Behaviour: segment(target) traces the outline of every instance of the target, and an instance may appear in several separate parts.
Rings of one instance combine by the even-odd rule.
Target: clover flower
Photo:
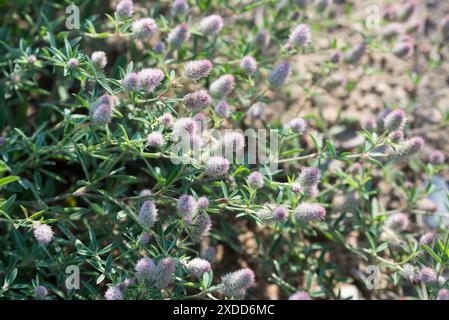
[[[147,232],[142,232],[141,235],[140,235],[138,240],[141,245],[147,244],[149,241],[151,237],[149,233]]]
[[[208,236],[212,225],[212,222],[209,216],[205,214],[198,214],[195,218],[192,223],[191,236],[192,242],[197,243]]]
[[[294,214],[295,218],[299,219],[303,222],[307,223],[308,222],[322,220],[325,218],[326,212],[325,208],[317,204],[311,203],[301,203],[295,210]]]
[[[247,289],[248,289],[255,284],[255,276],[253,271],[249,268],[245,268],[234,272],[229,273],[222,277],[222,288],[223,292],[226,296],[239,297],[243,297],[246,293]]]
[[[156,272],[156,266],[154,262],[151,258],[145,257],[140,259],[137,263],[135,267],[136,275],[137,278],[143,280],[154,280]]]
[[[50,225],[39,223],[35,223],[33,226],[33,233],[36,240],[41,244],[45,245],[49,244],[52,240],[54,236],[54,233]]]
[[[264,185],[264,181],[263,176],[261,173],[257,172],[253,172],[249,175],[248,180],[248,184],[253,188],[258,189],[263,187]]]
[[[301,191],[301,187],[299,183],[292,183],[291,188],[291,190],[295,193],[299,193]]]
[[[436,240],[438,235],[437,234],[436,232],[431,231],[426,233],[421,236],[419,242],[420,244],[424,244],[429,245]]]
[[[37,62],[37,58],[36,55],[32,54],[33,55],[29,55],[27,58],[27,63],[31,65],[33,65]]]
[[[424,267],[420,269],[418,276],[419,280],[425,284],[432,284],[436,282],[437,280],[437,273],[432,268],[426,267]]]
[[[126,75],[122,81],[122,85],[125,90],[130,91],[138,91],[141,86],[140,79],[138,75],[138,74],[133,72]]]
[[[200,197],[197,202],[199,208],[204,210],[208,209],[209,203],[209,201],[207,197],[203,196],[204,197]]]
[[[37,286],[36,286],[34,290],[34,295],[35,293],[36,298],[40,299],[44,299],[48,294],[48,291],[45,286],[39,285]]]
[[[166,127],[172,127],[174,122],[174,118],[172,114],[168,112],[166,113],[164,113],[160,118],[160,122]]]
[[[216,80],[210,85],[210,89],[211,95],[217,98],[222,98],[230,93],[234,88],[235,84],[234,78],[231,74],[227,74],[222,76]]]
[[[104,296],[105,296],[106,300],[123,300],[124,297],[123,292],[119,286],[118,285],[114,285],[107,289]]]
[[[399,130],[392,132],[389,136],[392,142],[397,143],[398,143],[403,140],[403,131]]]
[[[412,38],[408,36],[405,36],[400,39],[394,47],[393,50],[393,54],[399,58],[408,58],[412,56],[414,51],[414,42]]]
[[[208,159],[207,160],[205,166],[205,174],[211,178],[215,179],[219,179],[224,178],[226,177],[230,168],[230,162],[226,159],[220,156],[215,156]]]
[[[200,280],[204,273],[210,272],[211,270],[211,266],[209,262],[207,260],[199,258],[195,258],[190,261],[187,265],[187,269],[192,276]]]
[[[349,64],[355,64],[362,58],[366,51],[366,43],[362,42],[353,47],[346,52],[344,58],[345,56],[345,62]]]
[[[198,123],[191,118],[185,117],[184,118],[180,118],[174,123],[172,132],[175,137],[183,137],[187,135],[193,135],[198,129]]]
[[[248,109],[247,114],[251,119],[257,119],[261,118],[264,114],[266,106],[266,104],[262,102],[258,102],[254,104]]]
[[[444,288],[443,288],[441,289],[440,289],[438,293],[437,300],[449,300],[449,290]]]
[[[260,47],[265,48],[269,45],[270,40],[270,36],[268,31],[265,29],[260,29],[257,33],[255,37],[255,44]]]
[[[393,155],[393,160],[397,162],[403,162],[408,160],[413,156],[417,154],[424,144],[424,140],[420,137],[415,137],[406,141],[400,145],[400,146]]]
[[[162,54],[165,50],[165,46],[164,42],[160,41],[159,41],[155,43],[153,47],[153,51],[158,54]]]
[[[243,134],[238,131],[234,131],[232,132],[225,133],[222,139],[222,144],[226,153],[231,151],[234,152],[240,152],[244,149],[245,145],[245,138]]]
[[[202,78],[207,77],[212,69],[212,65],[213,66],[211,61],[206,59],[202,59],[204,60],[199,60],[191,61],[187,62],[184,67],[184,71],[187,78],[191,80],[198,80]]]
[[[151,133],[147,136],[147,143],[149,147],[156,148],[162,147],[164,144],[164,138],[161,132],[156,131]]]
[[[287,220],[289,213],[288,209],[284,206],[280,205],[281,206],[277,206],[273,209],[271,214],[273,219],[278,222],[284,222]]]
[[[384,126],[386,130],[390,132],[397,131],[401,131],[404,129],[406,122],[406,116],[404,110],[400,109],[398,109],[391,112],[385,117],[384,122]]]
[[[414,283],[418,281],[419,280],[419,276],[417,268],[410,264],[407,263],[402,267],[401,274],[405,279],[411,283]]]
[[[136,37],[142,40],[148,40],[156,33],[157,29],[158,28],[156,23],[153,19],[149,18],[142,18],[132,23],[132,30]]]
[[[173,3],[171,12],[173,16],[177,16],[186,13],[189,8],[188,4],[186,0],[174,0]]]
[[[434,165],[439,165],[444,164],[445,160],[445,156],[443,152],[439,150],[435,150],[431,152],[429,156],[429,162]]]
[[[217,115],[223,118],[228,118],[230,113],[230,108],[228,104],[225,100],[221,100],[219,101],[218,101],[215,107],[215,111]]]
[[[303,134],[306,132],[307,128],[307,124],[304,119],[300,118],[294,118],[296,119],[292,119],[288,124],[288,127],[294,132],[302,135]]]
[[[254,73],[257,69],[257,61],[251,56],[244,56],[241,61],[240,66],[243,71],[248,74],[250,74]]]
[[[312,38],[311,32],[309,26],[305,24],[301,24],[294,28],[294,29],[291,33],[288,40],[287,45],[287,46],[292,47],[301,47],[310,43]]]
[[[72,59],[69,59],[68,63],[68,67],[73,70],[77,68],[79,64],[78,59],[74,58],[70,58]]]
[[[208,93],[207,90],[201,89],[196,91],[195,91],[184,96],[183,98],[183,102],[185,106],[189,109],[194,110],[199,110],[203,109],[209,105],[212,101],[212,99]]]
[[[92,123],[95,125],[105,125],[111,122],[112,118],[112,109],[111,105],[103,104],[97,107],[93,113],[92,118]]]
[[[297,292],[291,295],[288,300],[311,300],[309,294],[307,292],[303,291],[297,291]]]
[[[103,51],[96,51],[92,53],[91,58],[91,59],[93,63],[96,68],[103,69],[105,68],[107,64],[107,60],[106,53]]]
[[[121,19],[127,19],[131,17],[133,13],[133,1],[129,0],[123,0],[119,2],[116,7],[116,12],[117,16]]]
[[[154,91],[156,87],[160,85],[165,76],[162,70],[153,68],[148,68],[141,70],[138,74],[140,86],[140,87],[145,90],[149,93]]]
[[[340,50],[336,50],[330,58],[329,61],[332,63],[337,64],[341,62],[343,58],[343,54]]]
[[[158,213],[158,211],[155,205],[152,200],[146,200],[142,205],[139,211],[138,218],[139,223],[146,227],[150,228],[153,226],[157,219]]]
[[[281,86],[286,83],[291,74],[291,69],[290,65],[288,61],[284,60],[277,64],[273,69],[269,75],[268,80],[269,83],[272,88],[277,88]]]
[[[311,196],[315,195],[317,190],[316,190],[321,178],[321,171],[317,168],[311,167],[309,167],[304,169],[301,173],[299,178],[299,182],[302,192],[306,195]]]
[[[170,284],[172,277],[176,270],[176,265],[175,261],[171,258],[170,257],[166,257],[159,261],[159,262],[156,267],[154,281],[155,279],[155,284],[157,288],[161,289],[165,288]]]
[[[167,40],[170,46],[175,49],[180,48],[185,41],[188,37],[189,34],[188,25],[184,23],[178,26],[171,31],[168,35]]]
[[[208,35],[214,36],[216,35],[222,30],[223,26],[223,20],[221,16],[217,15],[214,14],[206,17],[201,20],[200,24],[199,29],[203,34]]]
[[[177,201],[177,209],[178,213],[182,216],[193,216],[196,214],[198,205],[197,206],[197,201],[190,195],[182,195]]]

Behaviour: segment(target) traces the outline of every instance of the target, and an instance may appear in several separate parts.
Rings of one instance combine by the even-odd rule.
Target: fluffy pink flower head
[[[301,203],[295,210],[294,215],[295,213],[295,218],[299,219],[304,222],[306,222],[322,220],[325,218],[326,212],[325,208],[317,204],[311,203]]]
[[[310,43],[312,39],[311,31],[309,26],[305,24],[301,24],[294,28],[290,35],[287,44],[288,47],[302,47]]]
[[[207,197],[203,196],[204,197],[200,197],[197,202],[199,208],[204,210],[208,209],[209,203],[209,201]]]
[[[222,288],[223,292],[226,296],[239,297],[243,297],[246,293],[247,290],[255,284],[255,276],[253,271],[249,268],[246,268],[230,273],[229,273],[222,277]]]
[[[258,119],[262,118],[265,112],[266,104],[262,102],[257,102],[250,107],[247,113],[248,117],[252,119]]]
[[[176,137],[184,137],[187,135],[191,135],[195,134],[198,130],[198,123],[191,118],[186,117],[184,118],[180,118],[174,123],[173,128],[173,135]]]
[[[151,68],[147,68],[142,70],[138,73],[139,81],[141,88],[145,90],[150,93],[150,92],[154,91],[156,87],[160,85],[165,76],[162,70],[158,69]]]
[[[175,49],[180,48],[184,42],[185,42],[189,35],[188,25],[184,23],[178,26],[171,31],[168,35],[167,40],[170,46]]]
[[[287,220],[289,213],[288,209],[285,207],[281,205],[276,207],[272,210],[272,218],[276,221],[280,222],[284,222]]]
[[[186,0],[177,0],[173,1],[172,9],[171,11],[173,16],[177,16],[186,13],[189,8],[188,4]]]
[[[387,131],[391,132],[399,130],[401,131],[404,129],[406,122],[406,116],[404,110],[400,109],[398,109],[389,113],[384,119],[384,126]]]
[[[152,200],[146,200],[142,205],[139,211],[138,219],[140,224],[147,227],[151,228],[153,226],[157,219],[158,213],[158,211],[155,205]]]
[[[165,142],[164,143],[164,138],[161,132],[157,131],[150,133],[147,137],[147,142],[148,146],[154,148],[158,148],[163,146]]]
[[[155,282],[156,287],[160,289],[165,288],[170,284],[173,275],[176,270],[176,265],[175,261],[171,258],[169,257],[165,257],[167,258],[164,258],[160,261],[159,262],[156,267]]]
[[[153,19],[149,18],[141,18],[143,19],[136,20],[132,25],[132,30],[136,37],[143,40],[147,40],[149,39],[156,33],[157,29],[157,25],[155,21]]]
[[[138,74],[133,72],[126,75],[122,81],[122,85],[125,90],[130,91],[137,91],[141,87],[140,80]]]
[[[235,84],[234,78],[231,74],[227,74],[222,76],[213,82],[210,86],[210,91],[212,95],[213,96],[217,98],[222,98],[230,93],[234,88]]]
[[[409,160],[410,158],[418,153],[424,144],[424,140],[420,137],[415,137],[406,141],[401,145],[393,156],[393,159],[397,162],[403,162]]]
[[[187,78],[191,80],[195,80],[195,81],[208,76],[213,66],[211,61],[206,59],[202,59],[204,60],[199,60],[191,61],[187,62],[184,67],[184,71]]]
[[[230,168],[230,162],[226,159],[222,157],[218,156],[208,158],[205,165],[205,174],[211,178],[216,179],[221,179],[226,177]]]
[[[439,300],[449,300],[449,290],[444,288],[443,288],[439,290],[437,298]]]
[[[115,285],[107,289],[106,293],[105,291],[105,296],[106,300],[123,300],[124,297],[123,292],[120,287],[121,286]]]
[[[191,238],[194,243],[199,243],[200,241],[208,236],[212,225],[212,222],[209,216],[205,214],[198,214],[195,218],[192,223]]]
[[[300,118],[294,118],[296,119],[292,119],[288,124],[288,127],[294,132],[302,135],[303,134],[306,132],[307,128],[307,124],[304,119]]]
[[[212,15],[208,16],[201,20],[199,28],[200,32],[201,32],[205,35],[209,36],[214,36],[216,35],[222,30],[223,26],[223,20],[221,16],[213,14],[215,15]]]
[[[308,167],[303,170],[300,175],[299,179],[299,183],[302,191],[306,195],[311,196],[315,195],[316,191],[316,189],[320,181],[321,177],[321,172],[318,168],[312,167]]]
[[[135,269],[136,273],[136,277],[139,279],[146,280],[154,280],[156,270],[156,266],[154,262],[151,258],[145,257],[139,260],[136,265]]]
[[[54,236],[54,233],[50,225],[39,223],[35,223],[33,227],[35,239],[41,244],[45,245],[49,244],[52,240]]]
[[[284,60],[277,64],[273,69],[269,75],[268,80],[270,87],[274,88],[278,88],[286,83],[291,74],[291,69],[290,65],[288,61]]]
[[[119,2],[116,7],[116,12],[117,16],[121,19],[127,19],[131,17],[133,13],[133,1],[129,0],[123,0]]]
[[[35,293],[36,298],[40,299],[44,299],[48,294],[46,287],[39,285],[40,286],[36,286],[34,290],[34,295]]]
[[[191,110],[199,110],[203,109],[209,105],[212,101],[212,99],[206,90],[201,89],[188,94],[183,97],[183,102],[186,107]]]
[[[228,118],[230,113],[230,108],[228,104],[225,100],[219,100],[215,107],[215,111],[217,115],[223,118]]]
[[[424,267],[420,269],[418,276],[420,281],[426,284],[431,284],[437,282],[437,273],[431,268],[428,267]]]
[[[257,61],[251,56],[246,56],[242,58],[240,65],[241,68],[245,73],[250,74],[254,73],[257,69]]]
[[[78,59],[74,58],[70,58],[72,59],[69,59],[68,64],[69,68],[73,70],[77,68],[79,64]]]
[[[310,297],[308,293],[304,291],[299,291],[293,294],[289,297],[289,300],[311,300]]]
[[[198,205],[197,206],[197,201],[190,195],[182,195],[177,201],[177,209],[178,213],[182,216],[193,216],[196,214]]]
[[[91,58],[92,61],[96,68],[102,69],[105,68],[107,64],[107,60],[106,53],[103,51],[97,51],[92,53]]]
[[[164,113],[160,118],[160,122],[166,127],[172,127],[172,126],[174,122],[174,118],[172,114],[167,112],[168,113]]]
[[[261,173],[257,172],[253,172],[249,175],[248,180],[248,184],[253,188],[258,189],[263,187],[264,185],[264,181],[263,176]]]
[[[431,152],[429,156],[429,162],[434,165],[439,165],[444,164],[445,160],[445,156],[443,152],[439,150],[435,150]]]
[[[200,280],[204,273],[211,271],[211,266],[209,262],[209,261],[200,258],[196,258],[192,260],[186,265],[187,269],[192,276]]]

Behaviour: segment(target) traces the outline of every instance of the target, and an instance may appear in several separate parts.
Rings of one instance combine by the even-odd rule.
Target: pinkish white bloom
[[[91,59],[95,67],[101,69],[105,68],[107,64],[107,60],[106,53],[103,51],[97,51],[93,53],[92,54]]]
[[[140,86],[140,87],[145,90],[149,93],[155,91],[156,87],[160,85],[165,76],[163,71],[159,69],[149,68],[148,68],[141,70],[138,74]]]
[[[212,63],[210,60],[204,59],[202,60],[198,60],[187,62],[184,67],[185,74],[188,79],[192,80],[198,80],[202,78],[207,77],[212,69]]]
[[[216,14],[205,17],[200,23],[199,30],[205,35],[210,36],[214,36],[216,35],[222,30],[223,26],[223,20],[220,15],[216,15],[214,15]]]
[[[136,20],[132,25],[132,30],[136,37],[143,40],[147,40],[149,39],[156,33],[157,29],[157,25],[155,21],[153,19],[149,18],[141,18],[143,19]]]
[[[41,244],[45,245],[49,244],[52,240],[54,236],[54,233],[50,225],[39,223],[35,223],[33,227],[35,239]]]

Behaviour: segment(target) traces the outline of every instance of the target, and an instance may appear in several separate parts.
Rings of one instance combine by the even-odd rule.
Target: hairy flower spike
[[[105,293],[105,296],[106,300],[123,300],[124,296],[122,291],[120,287],[118,285],[114,285],[109,288],[108,289]]]
[[[210,263],[206,260],[200,258],[196,258],[192,260],[186,265],[187,269],[192,276],[200,280],[204,273],[210,272],[211,271],[211,267]]]
[[[77,68],[79,64],[78,59],[74,58],[71,58],[68,62],[68,67],[73,70]]]
[[[234,89],[235,83],[234,78],[232,75],[228,74],[222,76],[213,82],[210,86],[210,91],[212,95],[213,96],[217,98],[222,98],[227,95]]]
[[[153,226],[157,219],[158,213],[158,211],[155,205],[151,200],[146,200],[143,204],[140,209],[138,217],[139,223],[146,227],[150,228]]]
[[[168,113],[164,113],[160,118],[160,121],[164,126],[169,128],[173,126],[174,120],[174,118],[172,114],[167,112]]]
[[[198,131],[198,123],[191,118],[184,117],[186,118],[180,118],[174,123],[173,128],[173,135],[175,138],[179,137],[183,137],[187,135],[192,135]]]
[[[135,269],[136,273],[136,277],[141,280],[154,280],[156,271],[156,266],[154,262],[151,258],[145,257],[139,260],[136,265]]]
[[[105,125],[111,122],[112,118],[112,108],[111,106],[106,104],[102,104],[93,112],[92,119],[92,123],[95,125]]]
[[[291,74],[291,69],[290,65],[288,61],[282,61],[275,66],[271,72],[268,78],[269,85],[273,88],[277,88],[285,84]]]
[[[245,73],[250,74],[254,73],[257,69],[257,61],[251,56],[246,56],[242,58],[240,65],[241,68]]]
[[[306,132],[307,128],[307,124],[304,119],[300,118],[295,118],[288,123],[288,127],[294,132],[302,135]]]
[[[264,181],[263,176],[261,173],[257,172],[253,172],[249,175],[248,180],[248,182],[251,187],[257,189],[262,188],[264,185]]]
[[[246,293],[247,289],[248,289],[255,284],[255,276],[253,271],[249,268],[245,268],[234,272],[229,273],[222,277],[222,286],[223,292],[226,296],[239,297],[243,297]]]
[[[424,283],[425,284],[431,284],[436,282],[437,280],[437,274],[432,268],[426,267],[424,267],[420,269],[418,276],[420,281]]]
[[[151,68],[147,68],[142,70],[138,73],[139,81],[141,88],[145,90],[149,93],[155,91],[156,87],[160,85],[165,76],[162,70],[158,69]]]
[[[197,206],[197,201],[190,195],[182,195],[177,201],[177,209],[179,214],[184,217],[184,216],[188,216],[192,217],[196,214],[198,205]]]
[[[407,263],[402,267],[401,274],[405,279],[411,283],[414,283],[418,281],[419,280],[419,276],[418,271],[415,267],[410,264]]]
[[[161,132],[156,131],[151,133],[147,136],[147,143],[149,147],[155,148],[159,148],[163,146],[165,142],[164,139],[164,138]]]
[[[96,68],[103,69],[105,68],[107,64],[107,60],[106,53],[103,51],[97,51],[93,53],[92,54],[91,59]]]
[[[123,0],[119,2],[116,7],[116,12],[117,16],[121,19],[127,19],[131,17],[133,13],[133,1],[129,0]]]
[[[311,300],[310,297],[308,293],[304,291],[299,291],[293,294],[289,297],[289,300]]]
[[[203,60],[199,60],[187,62],[184,67],[185,74],[188,79],[193,80],[198,80],[202,78],[207,77],[212,69],[212,62],[209,60],[205,59]]]
[[[175,16],[181,15],[185,13],[186,13],[189,8],[188,4],[186,0],[175,0],[174,2],[173,0],[172,11],[172,15]]]
[[[34,290],[34,293],[37,299],[43,299],[48,295],[48,291],[45,286],[40,285],[38,286],[36,286]]]
[[[209,201],[207,197],[203,196],[204,197],[200,197],[197,202],[200,209],[207,210],[209,205]]]
[[[169,257],[165,257],[167,258],[164,258],[157,264],[156,269],[155,280],[155,284],[157,288],[161,289],[165,288],[170,284],[172,277],[176,270],[176,265],[175,261],[171,258]]]
[[[215,179],[219,179],[224,178],[226,177],[230,168],[230,162],[226,159],[222,157],[218,156],[214,156],[216,157],[211,157],[206,161],[205,170],[205,174],[211,178]]]
[[[188,25],[184,23],[178,26],[171,31],[168,35],[167,40],[169,44],[172,48],[177,49],[181,47],[184,42],[185,42],[189,35]]]
[[[212,101],[212,99],[208,93],[207,90],[198,90],[184,96],[183,101],[184,104],[188,109],[193,110],[200,110],[206,108]]]
[[[275,207],[272,211],[272,217],[275,221],[280,222],[285,222],[288,218],[289,213],[288,209],[284,206],[281,206],[283,205]]]
[[[200,241],[208,236],[212,225],[212,222],[209,216],[205,214],[198,214],[195,218],[192,223],[191,236],[192,241],[195,243],[199,243]]]
[[[228,104],[225,100],[221,100],[219,101],[218,101],[215,107],[215,111],[218,116],[224,118],[228,118],[230,113],[230,108]]]
[[[309,203],[301,203],[295,210],[294,215],[295,213],[295,218],[299,219],[304,222],[306,223],[312,221],[316,221],[324,219],[326,214],[326,210],[321,206],[317,204]]]
[[[299,179],[299,183],[302,191],[305,195],[309,196],[313,196],[316,194],[316,190],[321,178],[321,171],[317,168],[311,167],[309,168],[305,168],[301,173]]]
[[[207,17],[200,21],[199,31],[208,36],[210,35],[213,36],[217,35],[222,29],[223,27],[223,19],[218,15],[211,15]]]
[[[391,228],[400,231],[404,231],[408,228],[409,224],[409,219],[407,215],[403,213],[396,213],[392,215],[387,219],[386,224]]]
[[[440,289],[438,293],[437,300],[449,300],[449,290],[444,288],[443,288],[441,289]]]
[[[54,233],[50,225],[40,223],[36,223],[33,227],[34,231],[34,236],[37,241],[41,244],[45,245],[49,244],[52,240],[54,236]]]
[[[142,40],[148,40],[156,33],[157,29],[157,25],[156,23],[153,19],[149,18],[143,18],[133,22],[132,26],[132,30],[136,37]]]
[[[300,24],[292,31],[289,37],[289,39],[287,43],[287,46],[292,47],[302,47],[310,43],[312,38],[311,32],[309,26],[305,24]]]
[[[402,162],[407,161],[413,156],[418,153],[424,144],[424,140],[420,137],[414,137],[404,142],[393,155],[393,160],[397,162]]]
[[[345,62],[349,64],[355,64],[362,58],[366,51],[366,45],[364,42],[355,46],[348,50],[345,54]]]
[[[384,120],[384,126],[386,130],[390,132],[397,131],[397,130],[401,131],[404,129],[406,122],[406,116],[404,110],[400,109],[396,109],[398,110],[393,111],[386,116]]]
[[[261,119],[265,112],[266,104],[262,102],[257,102],[250,107],[247,113],[248,117],[252,119]]]
[[[125,90],[130,91],[138,91],[141,86],[140,79],[138,75],[139,74],[132,72],[134,73],[127,74],[122,81],[122,85]]]
[[[270,40],[270,36],[268,31],[265,29],[260,29],[257,33],[255,37],[255,41],[256,45],[260,47],[265,48],[269,45]]]

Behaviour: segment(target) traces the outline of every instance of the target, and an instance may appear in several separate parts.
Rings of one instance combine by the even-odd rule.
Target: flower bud
[[[108,288],[109,289],[105,292],[105,296],[106,300],[123,300],[124,296],[123,297],[123,293],[119,286],[115,285]]]
[[[78,68],[79,63],[77,59],[75,58],[71,58],[68,62],[68,67],[73,70],[77,68]]]
[[[212,224],[211,220],[209,216],[205,214],[198,214],[194,219],[192,224],[191,235],[192,242],[197,243],[199,243],[202,239],[206,238],[209,234]]]
[[[288,218],[289,212],[287,208],[281,205],[276,207],[272,210],[272,218],[276,221],[281,222],[285,222]]]
[[[282,61],[275,66],[271,72],[268,78],[268,82],[269,82],[271,88],[277,88],[283,85],[288,79],[291,74],[291,69],[290,65],[288,61]]]
[[[449,290],[444,288],[443,288],[441,289],[440,289],[438,293],[437,300],[449,300]]]
[[[103,51],[97,51],[93,53],[92,52],[91,59],[95,67],[99,69],[103,69],[105,68],[107,64],[107,60],[106,53]]]
[[[197,211],[197,203],[195,199],[190,195],[182,195],[177,201],[177,210],[180,215],[184,217],[185,216],[191,216],[191,217],[195,216],[195,215]]]
[[[325,208],[317,204],[309,203],[301,203],[295,210],[294,214],[296,219],[300,219],[301,221],[306,223],[308,222],[322,220],[325,218],[326,212]]]
[[[173,3],[172,7],[172,11],[171,11],[173,16],[177,16],[186,13],[189,8],[188,4],[186,0],[175,0]]]
[[[103,104],[97,107],[93,113],[92,118],[92,123],[95,125],[105,125],[111,122],[112,118],[112,109],[111,105]]]
[[[305,168],[301,173],[299,178],[299,182],[302,192],[306,195],[310,196],[314,195],[316,189],[320,181],[321,177],[321,173],[319,169],[312,167],[308,167],[310,168]]]
[[[308,25],[304,24],[300,24],[292,31],[289,37],[289,39],[287,43],[287,46],[292,47],[302,47],[310,43],[312,38],[310,29]]]
[[[386,222],[387,226],[395,230],[401,231],[405,231],[408,228],[409,224],[409,218],[406,214],[402,213],[396,213],[390,216],[389,216]]]
[[[203,196],[204,197],[200,197],[197,202],[200,209],[207,210],[209,205],[209,201],[207,197]]]
[[[36,286],[34,290],[34,293],[37,299],[43,299],[48,295],[48,291],[45,286],[40,285],[38,286]]]
[[[445,156],[443,152],[439,150],[433,150],[429,156],[429,162],[434,165],[439,165],[444,164],[445,160]]]
[[[436,272],[432,269],[428,267],[424,267],[420,269],[418,276],[419,280],[425,284],[432,284],[437,282],[437,276]]]
[[[404,128],[406,123],[406,116],[404,110],[400,109],[391,112],[385,117],[384,122],[384,126],[386,130],[390,132],[397,131],[403,131]]]
[[[414,137],[404,142],[393,155],[393,159],[397,162],[401,162],[409,160],[409,159],[417,153],[418,153],[424,144],[424,140],[420,137]]]
[[[294,132],[302,135],[303,134],[305,133],[307,129],[307,125],[304,119],[300,118],[295,118],[288,123],[288,127]]]

